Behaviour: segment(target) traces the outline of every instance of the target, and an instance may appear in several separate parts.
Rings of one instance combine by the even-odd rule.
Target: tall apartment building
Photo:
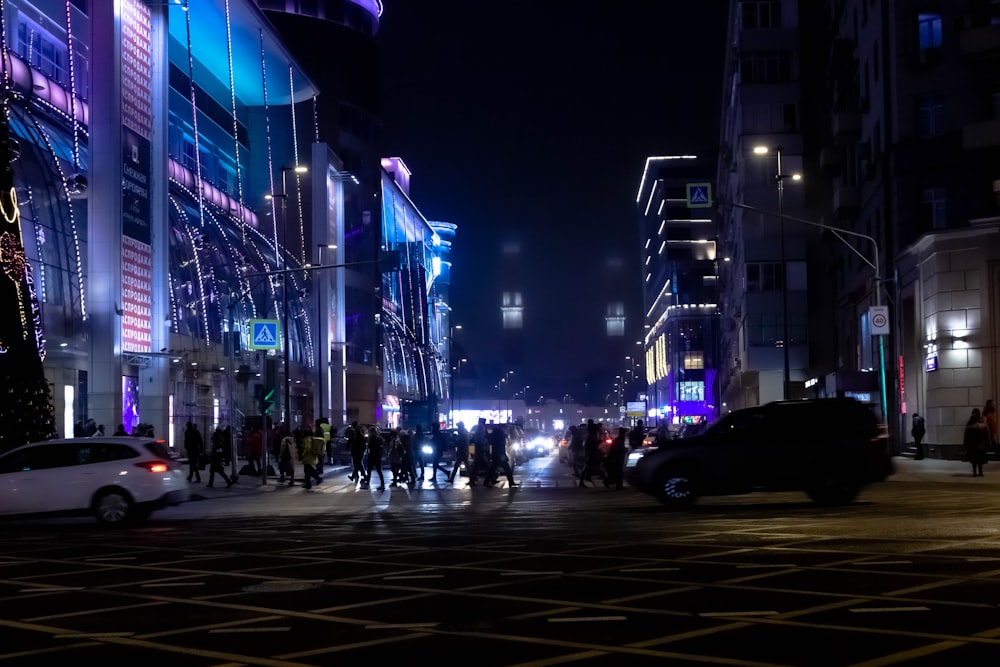
[[[986,0],[957,0],[945,2],[845,0],[823,2],[827,83],[824,106],[829,109],[829,133],[820,155],[820,167],[831,183],[828,218],[860,235],[856,253],[838,243],[830,254],[840,358],[846,368],[880,367],[883,362],[887,420],[899,444],[907,440],[913,413],[924,415],[928,426],[927,442],[940,444],[939,453],[962,441],[962,430],[972,408],[981,407],[1000,390],[1000,360],[995,352],[1000,341],[1000,235],[1000,17],[1000,4]],[[877,300],[889,306],[889,336],[872,336],[868,306]],[[878,247],[878,276],[869,262]],[[870,284],[877,280],[882,292],[874,298]]]
[[[719,248],[720,331],[720,398],[729,410],[803,395],[810,375],[810,289],[815,287],[819,265],[806,262],[817,234],[810,227],[792,222],[792,218],[806,218],[804,183],[795,177],[802,174],[804,149],[801,82],[805,74],[800,49],[798,2],[755,2],[733,1],[730,7],[723,86],[717,192],[720,215]]]
[[[637,196],[645,331],[641,346],[645,356],[647,416],[651,423],[699,423],[719,415],[719,332],[716,223],[709,208],[688,208],[687,184],[710,182],[715,166],[714,161],[686,155],[647,157]]]

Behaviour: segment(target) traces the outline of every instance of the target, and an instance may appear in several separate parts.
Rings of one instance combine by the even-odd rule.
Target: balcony
[[[964,150],[973,150],[1000,147],[1000,119],[976,123],[971,123],[964,126],[962,134],[963,146]]]
[[[1000,24],[969,27],[963,29],[960,34],[960,54],[964,57],[975,59],[1000,56]]]
[[[861,130],[861,118],[860,113],[853,111],[840,111],[832,113],[832,133],[835,138],[844,138],[860,136]]]
[[[860,206],[860,194],[859,189],[855,186],[847,184],[838,184],[833,191],[833,207],[836,215],[841,218],[846,218],[857,212]]]

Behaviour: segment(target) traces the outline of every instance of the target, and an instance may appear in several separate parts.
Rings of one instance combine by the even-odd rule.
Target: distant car
[[[805,491],[815,502],[825,505],[839,505],[851,503],[865,485],[885,480],[893,470],[882,429],[871,407],[853,399],[817,399],[798,401],[782,401],[736,411],[726,415],[694,436],[670,441],[662,446],[644,447],[629,454],[624,476],[630,485],[656,497],[669,506],[682,507],[692,505],[699,496],[740,494],[756,491]]]
[[[92,514],[100,523],[117,524],[145,519],[152,511],[190,500],[190,488],[186,478],[187,472],[172,455],[163,441],[144,437],[107,436],[98,437],[50,440],[21,446],[0,455],[0,515],[52,514]]]

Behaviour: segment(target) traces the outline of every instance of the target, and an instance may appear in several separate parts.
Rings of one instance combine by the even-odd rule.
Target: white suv
[[[184,502],[190,498],[190,490],[185,473],[162,441],[144,437],[107,436],[94,438],[56,439],[21,446],[0,455],[0,515],[38,514],[92,514],[102,523],[112,524],[145,519],[154,510]]]

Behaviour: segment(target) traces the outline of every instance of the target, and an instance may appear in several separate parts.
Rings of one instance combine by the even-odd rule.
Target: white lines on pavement
[[[979,562],[996,561],[1000,560],[1000,558],[994,557],[969,557],[965,559],[968,562]]]
[[[88,562],[111,561],[125,561],[134,560],[137,558],[134,556],[127,556],[113,557],[110,556],[106,557],[95,557],[87,558],[84,560]]]
[[[423,628],[432,628],[437,626],[438,622],[423,622],[421,623],[405,623],[383,624],[370,624],[365,626],[365,630],[392,629]]]
[[[929,607],[921,606],[913,606],[911,607],[887,607],[865,608],[851,608],[848,610],[852,613],[882,613],[905,612],[930,611]]]
[[[72,591],[84,590],[84,587],[70,587],[43,587],[20,589],[18,593],[32,593]]]
[[[141,588],[159,588],[176,587],[199,586],[204,586],[206,582],[195,582],[172,582],[152,583],[142,584]]]
[[[236,634],[247,633],[270,632],[287,632],[291,630],[291,626],[279,626],[275,627],[261,627],[239,628],[217,628],[209,630],[209,634]]]
[[[627,621],[627,616],[592,616],[590,617],[571,617],[549,618],[546,620],[551,623],[564,623],[587,622]]]
[[[501,572],[499,576],[528,576],[551,575],[562,575],[563,571],[514,571],[512,572]]]
[[[743,611],[721,612],[703,612],[698,615],[702,617],[751,617],[777,615],[779,612],[767,610],[769,611],[759,610],[761,611]]]
[[[124,632],[109,632],[87,633],[70,633],[53,635],[54,638],[59,639],[84,639],[101,638],[124,637],[129,637],[134,635],[136,633],[129,631]]]
[[[776,563],[774,564],[746,564],[735,566],[739,569],[755,569],[778,568],[782,569],[791,568],[798,568],[797,564],[789,563]]]
[[[897,560],[893,561],[862,561],[849,563],[850,565],[861,566],[870,566],[893,565],[912,564],[912,561],[908,560]]]
[[[659,572],[678,571],[682,568],[676,567],[646,567],[644,568],[630,568],[619,570],[623,573],[638,573]]]
[[[390,576],[382,577],[386,581],[402,580],[433,579],[444,578],[444,574],[428,574],[426,575],[406,575]]]

